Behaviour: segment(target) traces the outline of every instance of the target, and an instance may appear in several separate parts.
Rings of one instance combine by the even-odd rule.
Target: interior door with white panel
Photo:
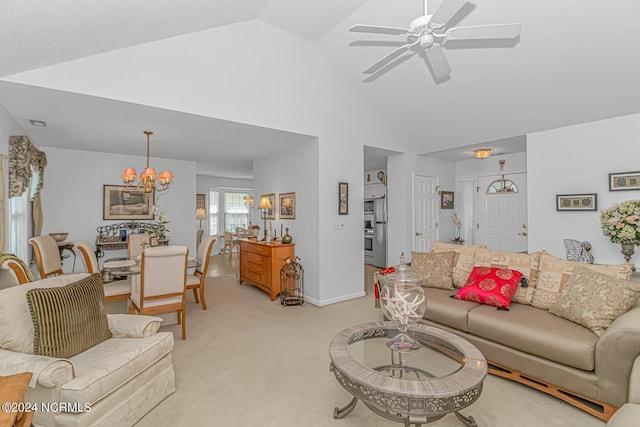
[[[417,252],[427,252],[431,251],[438,236],[438,224],[437,219],[438,209],[437,178],[416,175],[414,178],[414,235],[413,250]]]
[[[524,252],[528,251],[527,200],[526,173],[520,173],[501,176],[482,177],[478,179],[479,192],[478,197],[478,215],[479,219],[478,230],[478,243],[486,245],[491,249],[513,252]],[[504,191],[505,186],[510,187],[514,191]]]

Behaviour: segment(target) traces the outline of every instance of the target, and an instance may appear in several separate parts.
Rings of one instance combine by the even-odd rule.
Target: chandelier
[[[142,132],[147,135],[147,139],[146,168],[141,173],[137,184],[134,188],[133,184],[137,178],[136,169],[129,167],[125,169],[122,175],[122,179],[125,184],[127,189],[132,190],[138,190],[142,189],[143,192],[150,193],[154,190],[161,192],[167,190],[170,184],[173,180],[173,176],[170,170],[163,171],[157,176],[155,169],[149,166],[149,137],[154,133],[151,131],[146,131]]]

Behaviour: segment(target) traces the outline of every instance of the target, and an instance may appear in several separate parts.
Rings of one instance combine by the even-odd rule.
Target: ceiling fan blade
[[[400,28],[392,27],[379,26],[365,25],[355,25],[349,28],[350,32],[377,33],[385,34],[402,35],[406,35],[410,30]]]
[[[445,32],[445,40],[459,40],[482,39],[507,39],[517,37],[520,33],[522,24],[516,23],[511,24],[499,24],[491,25],[469,26],[451,28]]]
[[[396,49],[386,56],[362,72],[365,74],[372,74],[390,62],[398,57],[402,54],[407,50],[418,43],[419,39],[412,43],[406,44]]]
[[[441,27],[445,25],[452,18],[458,13],[467,2],[467,0],[443,0],[443,1],[438,8],[433,14],[429,22],[435,27]]]
[[[451,69],[442,49],[439,44],[435,44],[425,52],[427,58],[430,64],[435,78],[439,78],[447,76],[451,73]]]

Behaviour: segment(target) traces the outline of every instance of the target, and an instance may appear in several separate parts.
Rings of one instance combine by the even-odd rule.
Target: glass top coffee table
[[[434,421],[452,412],[467,426],[477,426],[472,417],[466,417],[458,412],[479,399],[487,372],[486,360],[477,348],[467,341],[449,332],[430,326],[418,324],[410,327],[408,334],[422,344],[422,349],[411,353],[401,353],[386,347],[386,342],[399,332],[392,322],[373,322],[346,328],[332,339],[329,350],[331,361],[330,369],[342,387],[355,397],[344,407],[334,409],[334,418],[341,418],[349,414],[360,400],[375,413],[392,420],[402,422],[407,426],[413,424],[417,426]]]

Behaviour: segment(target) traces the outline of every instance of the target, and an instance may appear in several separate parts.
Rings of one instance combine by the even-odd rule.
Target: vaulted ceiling
[[[475,25],[520,22],[523,30],[516,40],[448,43],[443,51],[453,71],[447,79],[435,79],[421,54],[410,51],[369,77],[361,72],[407,40],[397,35],[350,33],[347,28],[358,23],[405,28],[423,12],[423,0],[114,0],[108,2],[9,0],[0,5],[0,103],[39,145],[98,151],[108,148],[116,153],[143,154],[142,123],[167,129],[163,137],[181,141],[181,150],[159,148],[152,155],[197,161],[199,172],[228,176],[251,176],[251,158],[310,137],[303,135],[190,114],[183,111],[157,108],[26,84],[32,69],[43,75],[63,63],[192,33],[256,20],[305,40],[328,57],[391,128],[401,129],[417,152],[448,156],[452,148],[495,143],[507,151],[511,140],[521,145],[522,135],[541,130],[640,112],[640,57],[636,44],[640,37],[640,1],[626,0],[586,2],[581,0],[470,0],[451,21],[449,26]],[[216,134],[226,143],[213,155],[201,152],[208,135]],[[29,118],[46,120],[48,128],[35,128],[28,123]],[[428,13],[433,13],[442,0],[429,0]],[[260,49],[261,39],[246,49]],[[269,144],[251,144],[258,139]]]

